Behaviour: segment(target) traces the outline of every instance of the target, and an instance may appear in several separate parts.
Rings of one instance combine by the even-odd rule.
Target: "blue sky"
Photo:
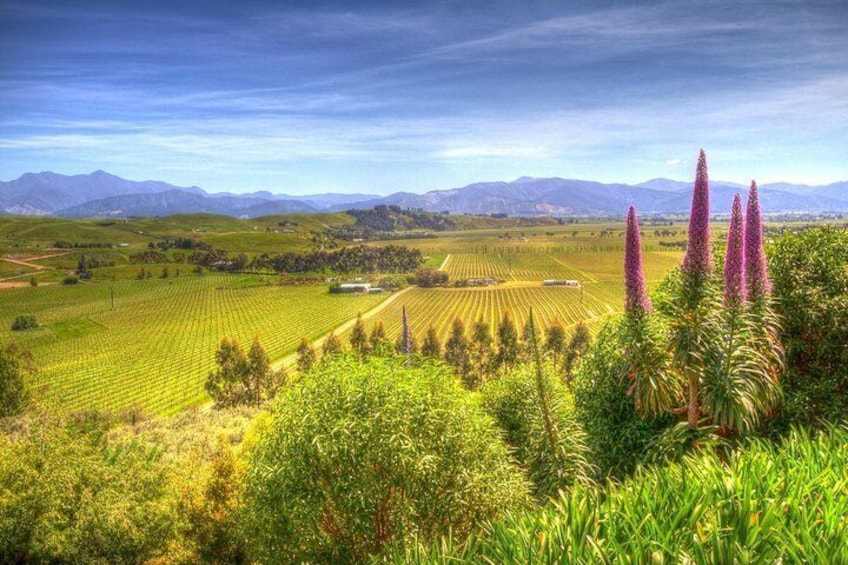
[[[0,181],[47,169],[70,175],[102,169],[133,180],[154,179],[218,191],[303,194],[328,191],[382,193],[450,188],[484,180],[510,180],[526,174],[634,183],[656,177],[692,180],[698,149],[706,149],[713,178],[743,183],[784,181],[820,184],[848,179],[848,10],[846,1],[676,2],[533,1],[299,2],[62,1],[5,0],[0,5]]]

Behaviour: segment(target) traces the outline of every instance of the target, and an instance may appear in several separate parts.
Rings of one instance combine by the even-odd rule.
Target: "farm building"
[[[372,289],[372,285],[369,283],[343,283],[338,286],[338,292],[343,293],[370,293]]]
[[[561,279],[547,279],[542,281],[543,286],[558,286],[579,287],[580,285],[578,280],[568,279],[565,280]]]
[[[492,277],[478,277],[474,278],[470,278],[459,280],[455,282],[455,286],[462,287],[473,287],[494,286],[498,284],[498,280],[497,280]]]

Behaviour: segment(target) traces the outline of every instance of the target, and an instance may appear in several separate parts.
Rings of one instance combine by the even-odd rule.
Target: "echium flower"
[[[742,212],[740,195],[737,193],[734,197],[732,206],[724,266],[724,305],[728,308],[735,308],[746,301],[746,265],[744,252],[745,238],[745,227]]]
[[[685,272],[692,275],[700,275],[709,273],[712,268],[710,234],[709,181],[705,154],[702,148],[698,161],[690,217],[687,248],[682,267]]]
[[[635,208],[631,205],[628,210],[626,223],[625,258],[625,287],[626,293],[625,308],[628,313],[636,313],[640,312],[647,313],[651,311],[651,303],[647,295],[642,263],[641,238]]]
[[[402,319],[401,342],[401,353],[408,354],[412,351],[412,338],[407,316],[405,305],[402,309]]]
[[[771,287],[767,272],[766,258],[763,249],[763,242],[761,213],[756,182],[752,181],[748,196],[746,218],[745,250],[746,270],[746,283],[748,296],[752,301],[760,298],[770,291]]]

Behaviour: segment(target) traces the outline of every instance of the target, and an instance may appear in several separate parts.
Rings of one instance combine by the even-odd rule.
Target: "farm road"
[[[58,253],[55,253],[33,257],[31,257],[26,260],[17,259],[7,256],[0,256],[0,260],[15,264],[32,268],[38,271],[52,269],[52,267],[36,264],[32,262],[70,254],[71,252],[62,252]]]
[[[25,260],[7,256],[0,256],[0,261],[4,261],[13,264],[30,268],[37,272],[48,270],[53,270],[53,267],[50,267],[34,263],[32,262],[69,254],[74,252],[61,252],[32,257],[30,257]],[[0,282],[12,281],[14,280],[32,276],[33,272],[23,273],[25,274],[15,275],[10,277],[0,278]],[[19,286],[12,284],[4,285],[1,287]]]

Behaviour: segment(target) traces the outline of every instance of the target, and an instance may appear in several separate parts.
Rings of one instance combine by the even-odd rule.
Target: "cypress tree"
[[[343,345],[340,339],[339,339],[332,330],[324,340],[322,346],[322,356],[325,357],[331,355],[336,355],[343,352]]]
[[[440,341],[435,328],[431,325],[430,325],[425,335],[425,338],[422,345],[421,352],[424,356],[436,359],[441,358],[442,354],[442,349]]]
[[[305,373],[311,370],[316,360],[316,353],[313,346],[303,337],[300,345],[297,350],[297,368],[300,373]]]
[[[508,313],[505,313],[499,325],[497,333],[498,341],[497,363],[499,367],[511,368],[517,362],[519,355],[519,337],[516,327]]]
[[[451,334],[445,344],[444,355],[445,361],[454,367],[458,375],[465,380],[470,370],[470,361],[468,340],[465,335],[465,326],[461,319],[458,318],[454,320],[451,330]]]
[[[386,350],[386,346],[388,343],[384,327],[381,321],[378,320],[373,324],[371,333],[369,339],[370,350],[379,354],[385,354]]]
[[[257,334],[247,354],[248,380],[246,386],[248,393],[248,401],[256,405],[260,403],[265,395],[266,389],[270,388],[269,377],[272,373],[268,356],[261,344]]]
[[[555,369],[558,369],[560,356],[563,352],[566,342],[566,337],[565,330],[561,322],[557,318],[551,322],[546,332],[545,350],[551,357]]]
[[[361,317],[361,314],[359,314],[351,332],[350,338],[349,338],[352,350],[363,355],[367,354],[368,350],[368,339],[364,324]]]
[[[570,381],[573,377],[579,367],[581,359],[588,349],[591,342],[591,335],[588,328],[585,323],[582,321],[577,324],[565,350],[563,367],[566,378]]]
[[[472,329],[471,347],[472,365],[473,372],[469,381],[469,388],[475,389],[484,382],[491,365],[492,349],[493,340],[491,334],[490,327],[488,323],[481,319],[476,322]]]

